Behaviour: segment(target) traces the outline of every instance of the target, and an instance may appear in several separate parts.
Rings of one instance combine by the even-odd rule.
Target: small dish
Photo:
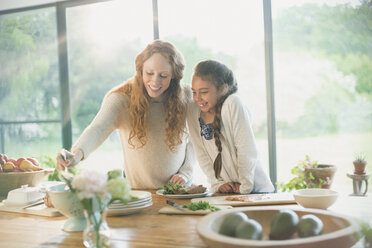
[[[334,204],[338,197],[338,192],[329,189],[317,188],[307,188],[309,189],[304,189],[296,190],[293,194],[294,198],[297,203],[305,208],[312,208],[325,209],[329,208],[332,204]]]
[[[4,200],[4,205],[9,206],[25,206],[39,201],[43,199],[44,195],[38,187],[30,187],[29,188],[27,184],[26,185],[22,185],[21,188],[19,188],[12,190],[8,192],[8,195],[6,200]]]

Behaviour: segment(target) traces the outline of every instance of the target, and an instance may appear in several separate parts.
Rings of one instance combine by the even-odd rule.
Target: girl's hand
[[[234,189],[231,182],[227,183],[226,183],[222,185],[218,188],[218,192],[223,193],[233,193],[234,191]]]
[[[56,169],[59,171],[63,171],[67,168],[76,166],[82,159],[83,157],[83,152],[79,149],[74,153],[68,151],[64,149],[59,153],[57,154],[56,161]]]
[[[240,185],[242,184],[238,183],[231,183],[235,186],[233,186],[234,189],[234,193],[240,194]]]
[[[185,179],[182,175],[178,174],[176,174],[172,176],[170,180],[171,182],[175,184],[179,184],[181,185],[185,184],[186,180]]]
[[[240,185],[242,184],[238,183],[237,183],[230,182],[226,183],[220,186],[218,190],[221,193],[235,193],[240,194]]]

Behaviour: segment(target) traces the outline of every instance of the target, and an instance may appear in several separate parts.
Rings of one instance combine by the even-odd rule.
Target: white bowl
[[[311,208],[326,209],[336,202],[338,196],[338,192],[329,189],[315,188],[309,188],[307,189],[303,189],[297,190],[293,193],[295,201],[300,205],[306,208]]]
[[[47,193],[50,198],[53,205],[57,210],[68,218],[64,224],[62,230],[69,232],[75,232],[84,231],[86,224],[86,220],[84,215],[84,211],[77,196],[71,192],[65,189],[66,185],[64,184],[58,184],[60,185],[53,186],[47,189]]]
[[[327,211],[318,209],[293,209],[299,217],[308,214],[313,214],[322,220],[324,227],[323,233],[317,236],[302,238],[296,237],[297,233],[292,239],[284,240],[269,240],[269,235],[271,227],[271,220],[280,210],[289,208],[286,206],[261,206],[257,207],[242,207],[231,209],[218,211],[207,215],[199,220],[197,226],[197,230],[199,234],[208,247],[219,248],[241,248],[245,247],[256,248],[317,248],[324,247],[351,248],[359,239],[360,225],[352,218]],[[226,214],[240,211],[244,213],[251,219],[254,219],[262,225],[263,231],[263,236],[262,240],[249,240],[226,236],[218,233],[222,221]]]

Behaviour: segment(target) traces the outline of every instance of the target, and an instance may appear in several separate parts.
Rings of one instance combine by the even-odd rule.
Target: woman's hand
[[[218,188],[218,191],[221,193],[236,193],[240,194],[240,183],[237,183],[230,182],[226,183],[222,185]]]
[[[67,168],[76,166],[82,159],[83,157],[83,153],[79,148],[78,150],[74,152],[76,153],[70,152],[64,149],[63,148],[61,152],[57,154],[56,161],[56,169],[59,171],[64,171],[66,167]]]
[[[178,174],[176,174],[172,176],[170,180],[171,182],[175,184],[179,184],[181,185],[185,184],[186,180],[185,179],[182,175]]]

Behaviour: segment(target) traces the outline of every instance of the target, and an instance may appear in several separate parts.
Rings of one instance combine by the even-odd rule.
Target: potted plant
[[[284,192],[287,191],[291,191],[296,189],[313,188],[330,188],[331,184],[332,184],[334,175],[336,171],[336,166],[332,165],[322,164],[318,164],[317,161],[312,161],[309,155],[306,155],[305,160],[300,160],[291,170],[291,174],[295,176],[287,183],[281,182],[277,183],[279,189]]]
[[[365,161],[366,155],[363,153],[357,153],[355,156],[355,160],[353,161],[354,169],[354,174],[356,174],[360,175],[365,174],[365,170],[367,162],[366,163],[366,159]]]

